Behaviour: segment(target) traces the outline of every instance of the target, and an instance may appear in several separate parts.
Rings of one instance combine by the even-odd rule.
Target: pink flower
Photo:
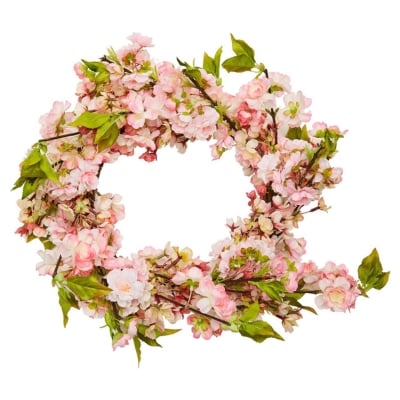
[[[316,297],[315,301],[319,308],[328,308],[333,311],[345,311],[349,309],[354,307],[356,298],[359,295],[352,290],[351,289],[351,284],[346,278],[342,277],[338,277],[333,281],[326,279],[322,279],[319,283],[320,288],[323,292],[323,294]]]
[[[68,102],[55,101],[51,110],[47,113],[40,117],[39,121],[41,125],[40,132],[43,138],[48,138],[53,137],[62,132],[58,131],[63,128],[59,127],[63,125],[63,120],[65,117],[66,110],[72,105]],[[68,120],[71,120],[72,113],[70,113]],[[76,132],[76,127],[72,130]],[[71,127],[68,128],[71,130]]]
[[[128,105],[129,110],[133,113],[127,115],[127,121],[129,125],[136,129],[143,127],[145,123],[146,115],[144,106],[143,101],[143,97],[135,92],[129,92]]]
[[[127,345],[128,345],[132,338],[129,334],[121,334],[114,337],[113,340],[112,346],[114,351],[119,347],[124,347]]]
[[[200,282],[198,288],[195,289],[195,292],[203,297],[197,301],[196,305],[202,313],[208,313],[213,308],[219,317],[227,319],[236,311],[236,305],[229,297],[226,293],[224,287],[221,285],[215,285],[210,276],[205,276]]]
[[[278,152],[274,152],[276,153],[272,153],[264,155],[258,163],[257,166],[258,166],[257,177],[261,179],[265,184],[267,184],[271,181],[273,177],[273,173],[276,169],[280,161],[280,153]]]
[[[124,205],[120,204],[121,200],[121,196],[109,194],[103,195],[97,195],[94,202],[94,209],[97,213],[96,218],[98,222],[102,224],[109,223],[114,224],[118,221],[124,218]]]
[[[296,92],[298,93],[290,93],[286,94],[283,98],[285,105],[285,107],[279,110],[278,115],[278,119],[283,122],[288,124],[289,127],[295,127],[299,126],[303,122],[308,122],[311,118],[311,113],[304,110],[311,105],[311,99],[305,97],[301,91]]]
[[[138,48],[147,47],[151,47],[152,45],[152,40],[150,37],[144,36],[142,34],[135,32],[126,38],[131,41],[134,46]]]
[[[186,268],[182,270],[177,271],[177,272],[173,277],[171,280],[174,284],[178,285],[182,285],[184,283],[188,281],[196,282],[200,282],[201,280],[204,276],[202,271],[200,268],[193,266],[195,267]]]
[[[192,332],[194,337],[197,338],[203,337],[202,338],[208,340],[213,336],[219,336],[222,332],[220,324],[216,321],[211,319],[211,320],[204,317],[192,314],[187,319],[188,324],[192,326]]]
[[[290,80],[289,76],[286,75],[281,73],[275,72],[270,72],[269,74],[270,86],[275,96],[280,96],[285,92],[290,92],[291,88]]]
[[[295,205],[299,205],[301,206],[306,205],[313,201],[317,199],[319,194],[316,190],[310,187],[303,187],[303,188],[295,190],[294,191],[290,193],[289,198],[290,202]]]
[[[54,248],[55,249],[45,250],[39,250],[38,253],[41,258],[42,258],[42,261],[36,265],[36,270],[38,271],[39,275],[52,275],[54,271],[59,260],[60,253],[58,249]],[[61,268],[60,267],[60,271],[66,270]]]
[[[121,270],[117,269],[111,270],[106,276],[107,283],[112,292],[107,296],[110,301],[116,302],[121,307],[129,307],[133,305],[137,311],[139,303],[148,301],[150,294],[150,289],[151,287],[147,282],[139,281],[137,272],[132,268],[126,268]]]
[[[346,266],[342,264],[340,265],[336,265],[329,261],[324,268],[320,271],[321,275],[319,282],[319,287],[323,294],[317,296],[315,300],[318,307],[323,308],[328,308],[333,311],[345,311],[354,308],[356,300],[360,293],[357,283],[353,277],[349,275]]]

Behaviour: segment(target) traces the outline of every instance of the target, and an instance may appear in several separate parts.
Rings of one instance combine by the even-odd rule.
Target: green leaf
[[[111,61],[117,64],[117,65],[121,65],[121,63],[118,57],[116,52],[115,51],[111,46],[109,49],[108,47],[108,53],[107,58]]]
[[[237,56],[245,55],[246,56],[253,62],[253,66],[255,63],[255,54],[253,48],[252,48],[244,41],[240,39],[236,39],[231,33],[231,37],[232,49]]]
[[[377,290],[381,290],[384,286],[385,287],[388,282],[390,274],[390,272],[382,272],[382,273],[378,275],[377,279],[373,287],[373,288]]]
[[[72,277],[67,279],[66,283],[70,290],[77,295],[80,299],[85,301],[93,299],[99,297],[104,296],[111,292],[111,289],[104,285],[99,282],[95,276],[91,275],[87,277]]]
[[[244,322],[240,325],[239,329],[239,333],[244,337],[248,337],[259,343],[260,343],[269,338],[273,338],[281,340],[285,340],[272,328],[272,326],[265,321],[261,320],[249,322]]]
[[[172,335],[180,331],[182,329],[172,329],[166,328],[162,331],[158,331],[157,329],[157,337],[167,336]]]
[[[34,165],[22,166],[21,171],[21,177],[28,178],[45,178],[46,176],[45,172],[41,169],[40,162]]]
[[[280,282],[276,281],[267,282],[265,281],[251,281],[249,282],[259,288],[262,292],[266,293],[271,299],[277,301],[277,302],[281,302],[283,301],[281,295],[282,292],[285,292],[283,285]]]
[[[110,114],[89,112],[87,111],[81,114],[76,120],[71,123],[70,122],[70,126],[81,127],[79,126],[85,127],[91,129],[99,128],[110,120]]]
[[[298,127],[293,127],[289,128],[287,133],[286,136],[288,138],[292,140],[298,139],[305,140],[309,140],[308,132],[307,131],[307,127],[304,125],[302,128]]]
[[[210,57],[205,51],[203,58],[203,69],[217,78],[219,78],[220,68],[220,62],[222,51],[222,47],[220,47],[216,52],[214,58]]]
[[[108,309],[110,310],[107,310],[104,316],[105,322],[109,329],[111,338],[114,339],[115,336],[121,333],[120,325],[118,320],[116,318],[112,310]]]
[[[222,54],[222,47],[219,47],[216,52],[214,56],[214,60],[216,72],[216,77],[218,78],[220,75],[221,56]]]
[[[49,250],[54,248],[55,246],[55,245],[52,241],[47,238],[49,237],[40,237],[39,239],[40,241],[43,245],[44,249]],[[33,237],[36,238],[36,236]]]
[[[68,322],[68,314],[70,310],[72,307],[78,309],[79,309],[79,307],[78,303],[73,295],[65,289],[61,287],[58,290],[59,302],[63,315],[63,321],[64,327],[66,327]]]
[[[243,55],[240,55],[229,58],[222,63],[223,68],[229,72],[241,72],[250,71],[255,65],[254,61],[246,55],[242,54]]]
[[[41,184],[42,184],[47,180],[43,178],[37,178],[35,179],[26,179],[23,188],[22,195],[22,199],[26,198],[27,197],[31,194],[35,192]]]
[[[197,68],[191,67],[189,70],[189,68],[183,71],[185,75],[195,82],[201,87],[203,87],[202,78],[200,70]]]
[[[59,185],[61,185],[60,181],[59,180],[59,176],[55,170],[54,170],[47,157],[44,153],[40,161],[40,168],[48,179]]]
[[[95,77],[95,83],[97,84],[101,84],[107,82],[109,78],[110,74],[107,70],[105,71],[99,72]]]
[[[40,162],[42,155],[40,150],[39,147],[35,146],[24,160],[21,165],[22,168],[25,167],[34,165]]]
[[[142,341],[148,345],[152,347],[162,347],[157,341],[157,340],[149,338],[150,337],[145,336],[145,335],[138,332],[137,335],[140,339]]]
[[[363,259],[361,264],[358,268],[358,276],[362,284],[367,285],[369,281],[382,271],[382,267],[377,250],[373,249],[369,255]]]
[[[97,61],[92,62],[81,59],[82,63],[90,70],[94,72],[100,72],[107,71],[107,67],[106,66],[103,62]]]
[[[379,290],[383,288],[387,284],[389,277],[390,272],[383,272],[382,265],[380,261],[379,255],[377,250],[373,249],[369,255],[363,259],[361,264],[358,268],[358,276],[361,283],[362,292],[365,295],[367,291],[373,288]]]
[[[256,301],[255,303],[253,303],[248,307],[240,318],[241,321],[246,322],[255,320],[259,315],[260,310],[258,301],[257,303]]]
[[[216,72],[215,63],[214,59],[211,57],[205,52],[204,51],[203,60],[203,69],[207,70],[205,71],[207,72],[215,76],[216,76]]]
[[[295,294],[296,293],[286,293],[285,298],[286,301],[291,305],[295,307],[298,307],[299,309],[308,311],[316,315],[318,315],[317,311],[313,308],[309,306],[305,306],[303,305],[298,301],[296,296],[291,296]],[[299,298],[303,297],[304,293],[301,293]]]
[[[98,146],[98,151],[101,152],[106,149],[112,146],[117,140],[120,132],[118,127],[116,123],[115,122],[111,124],[106,124],[102,127],[98,129],[97,134],[96,132],[95,142]],[[102,128],[107,125],[107,129],[102,129]],[[100,130],[100,135],[99,133]],[[99,134],[99,139],[98,137]]]
[[[133,339],[134,346],[138,362],[138,367],[139,367],[141,360],[141,343],[140,339],[136,336],[134,336]]]
[[[19,177],[15,183],[14,184],[11,190],[14,190],[22,186],[26,182],[26,178],[24,177]]]

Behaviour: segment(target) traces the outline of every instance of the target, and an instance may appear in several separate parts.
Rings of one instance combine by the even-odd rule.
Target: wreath
[[[376,248],[358,266],[358,279],[351,276],[345,265],[329,262],[319,268],[314,262],[301,260],[305,253],[305,239],[294,237],[292,232],[308,213],[328,209],[322,196],[323,189],[333,187],[341,181],[342,169],[330,166],[343,132],[320,121],[309,126],[311,101],[300,91],[292,91],[289,76],[268,71],[265,65],[256,61],[254,50],[244,41],[231,36],[233,55],[221,63],[222,48],[218,49],[213,57],[205,53],[201,67],[178,60],[178,67],[169,62],[154,63],[149,55],[150,39],[139,34],[132,34],[129,45],[117,51],[112,48],[98,61],[82,61],[74,66],[79,78],[76,107],[69,112],[69,102],[54,102],[52,109],[40,118],[42,138],[34,144],[20,165],[20,175],[13,188],[22,188],[18,233],[28,240],[39,239],[44,248],[38,252],[41,258],[36,268],[40,275],[50,275],[57,290],[65,326],[71,308],[80,309],[91,318],[103,318],[110,332],[114,349],[133,342],[139,362],[142,342],[158,347],[158,338],[179,331],[168,326],[186,317],[194,336],[208,339],[225,331],[236,332],[259,343],[268,338],[284,339],[263,316],[274,316],[281,322],[285,331],[291,332],[304,311],[317,312],[301,302],[305,294],[315,295],[316,306],[334,311],[345,311],[354,307],[357,298],[372,289],[382,289],[388,281],[389,273],[383,271]],[[218,159],[227,151],[235,149],[236,159],[255,188],[248,193],[249,216],[227,221],[228,236],[212,245],[209,260],[195,256],[190,248],[179,248],[168,243],[163,249],[145,247],[129,257],[120,255],[121,235],[115,224],[125,216],[120,195],[99,192],[98,185],[103,165],[117,161],[120,155],[131,156],[141,151],[140,160],[156,162],[158,150],[169,144],[183,154],[189,144],[198,140],[210,141],[212,159]],[[221,66],[228,72],[253,71],[255,76],[234,95],[224,91],[220,74]]]

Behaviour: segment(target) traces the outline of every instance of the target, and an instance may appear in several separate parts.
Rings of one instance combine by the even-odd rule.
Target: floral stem
[[[40,139],[38,142],[45,142],[59,139],[69,137],[80,135],[80,132],[73,132],[75,133],[70,133],[53,137],[49,138]]]
[[[191,77],[186,74],[184,70],[183,72],[185,75],[190,81],[200,92],[203,95],[205,99],[209,101],[214,108],[215,109],[217,109],[218,105],[208,94],[203,87],[201,87],[197,81]],[[222,117],[228,124],[231,130],[237,130],[242,128],[238,128],[236,123],[231,119],[224,113],[223,113]]]
[[[195,313],[206,317],[214,320],[222,324],[224,324],[229,326],[231,325],[229,322],[214,316],[204,313],[197,309],[186,304],[186,305],[179,302],[175,300],[160,294],[157,294],[158,297],[164,300],[181,307],[185,309],[187,309]]]
[[[56,274],[57,276],[59,266],[60,266],[62,259],[61,254],[58,258],[55,268],[53,272],[52,277],[55,278]]]
[[[300,187],[302,186],[307,175],[310,170],[317,160],[320,152],[323,150],[323,147],[319,147],[315,153],[313,155],[304,172],[299,182]],[[310,183],[312,179],[305,183],[308,184]]]

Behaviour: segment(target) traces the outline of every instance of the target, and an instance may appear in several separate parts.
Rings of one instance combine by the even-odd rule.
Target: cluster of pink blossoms
[[[40,274],[52,276],[58,289],[65,324],[70,307],[81,308],[88,316],[104,318],[110,330],[114,347],[123,346],[132,339],[137,347],[142,341],[153,346],[157,338],[175,332],[165,326],[165,322],[173,323],[186,316],[195,337],[211,338],[229,330],[260,341],[270,337],[282,338],[261,316],[265,314],[277,316],[286,331],[292,331],[304,309],[312,309],[301,304],[300,299],[306,293],[316,294],[316,306],[341,312],[353,308],[360,292],[357,281],[349,274],[345,266],[329,262],[320,269],[312,262],[303,262],[306,240],[294,237],[292,232],[307,212],[327,209],[321,194],[323,190],[340,183],[342,170],[329,165],[338,141],[344,134],[336,127],[316,122],[309,128],[311,101],[300,91],[292,92],[289,76],[260,69],[256,77],[241,87],[236,95],[225,93],[217,74],[198,67],[177,67],[168,62],[154,64],[147,50],[152,40],[135,33],[130,38],[131,44],[118,51],[111,50],[100,61],[79,63],[74,68],[80,80],[77,89],[78,102],[71,112],[69,103],[55,102],[51,111],[40,119],[42,139],[21,166],[25,196],[19,201],[21,226],[17,231],[29,240],[39,238],[45,246],[39,253],[43,260],[36,266]],[[169,144],[184,152],[188,144],[197,140],[210,140],[212,157],[217,160],[226,151],[234,148],[245,175],[249,177],[255,189],[247,193],[250,211],[248,216],[227,221],[228,236],[212,246],[209,261],[194,256],[189,248],[180,249],[169,244],[163,249],[147,247],[128,257],[118,255],[122,238],[115,224],[125,216],[119,195],[98,193],[101,170],[105,164],[116,161],[120,155],[131,156],[139,152],[139,158],[149,162],[156,160],[159,149]],[[40,172],[35,174],[31,165],[37,165]],[[251,53],[241,41],[244,52]]]

